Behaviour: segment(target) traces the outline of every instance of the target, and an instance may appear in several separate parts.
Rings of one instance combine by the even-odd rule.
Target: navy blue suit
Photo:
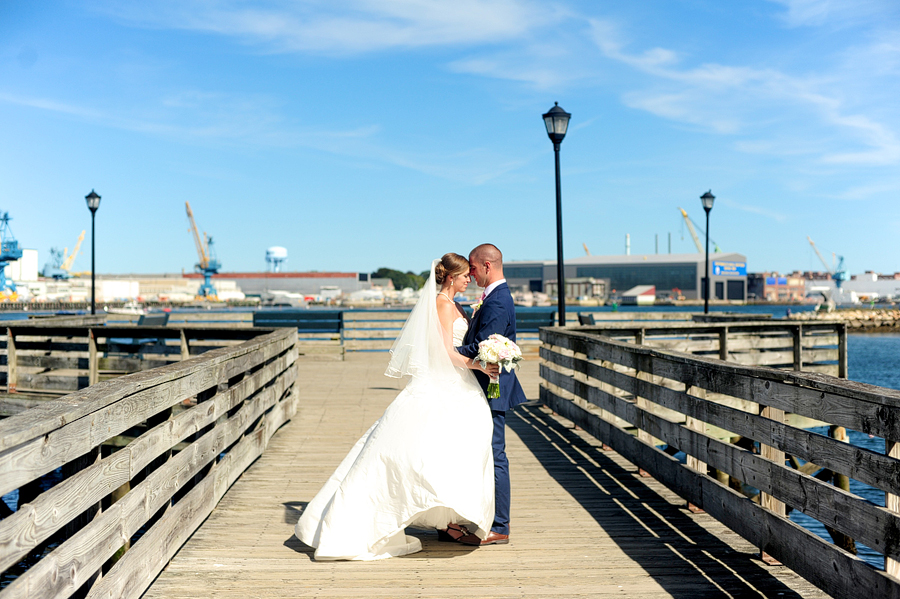
[[[500,375],[500,397],[488,400],[492,414],[494,427],[492,443],[495,473],[495,518],[491,530],[501,534],[509,535],[510,488],[508,459],[505,453],[505,421],[506,411],[526,401],[525,394],[514,372],[502,371]],[[462,346],[458,348],[459,353],[470,358],[475,358],[478,354],[478,344],[492,334],[499,334],[515,342],[516,338],[516,322],[514,305],[507,283],[502,283],[485,298],[480,308],[474,313]],[[489,378],[485,373],[476,370],[474,373],[486,395]]]

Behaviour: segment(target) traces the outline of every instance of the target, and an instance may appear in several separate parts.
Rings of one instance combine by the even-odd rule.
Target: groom
[[[472,250],[469,256],[470,274],[478,286],[484,288],[481,302],[475,305],[475,311],[463,344],[457,351],[466,357],[475,358],[479,351],[478,344],[493,334],[499,334],[516,342],[516,320],[514,306],[510,291],[503,274],[502,254],[498,248],[491,244],[482,244]],[[505,450],[505,423],[506,411],[527,400],[514,372],[500,371],[500,398],[488,399],[493,419],[493,436],[492,441],[495,475],[495,516],[491,531],[480,545],[505,544],[509,542],[510,489],[509,466]],[[486,395],[489,377],[476,369],[475,375]]]

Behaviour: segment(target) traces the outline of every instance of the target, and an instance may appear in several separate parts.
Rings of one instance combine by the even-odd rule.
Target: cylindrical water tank
[[[273,272],[279,272],[281,264],[287,260],[288,256],[288,252],[286,248],[279,246],[271,246],[266,251],[266,262],[270,265]]]
[[[288,256],[288,251],[286,248],[279,246],[271,246],[266,251],[266,261],[271,262],[277,260],[286,260]]]

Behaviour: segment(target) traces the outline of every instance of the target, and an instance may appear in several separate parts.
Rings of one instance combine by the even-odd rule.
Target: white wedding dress
[[[444,529],[448,523],[461,524],[484,539],[494,519],[494,477],[491,445],[492,419],[484,394],[469,369],[453,366],[444,343],[434,338],[436,321],[434,267],[432,275],[395,345],[387,375],[411,375],[409,383],[353,448],[303,512],[295,527],[296,537],[315,549],[316,560],[372,560],[415,553],[423,548],[419,539],[405,534],[405,527]],[[453,346],[460,345],[467,329],[466,319],[458,318],[453,324]]]

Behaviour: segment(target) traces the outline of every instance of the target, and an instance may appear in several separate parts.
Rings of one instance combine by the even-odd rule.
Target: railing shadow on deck
[[[700,508],[761,549],[831,595],[850,598],[900,597],[900,512],[900,392],[824,375],[747,365],[620,341],[587,329],[542,329],[540,400],[552,410],[569,419],[687,501]],[[830,426],[836,431],[851,429],[886,439],[886,453],[876,452],[809,431],[790,418],[791,414]],[[786,518],[786,508],[798,510],[822,523],[841,545],[831,544]],[[848,491],[845,482],[851,478],[888,494],[885,507]],[[884,556],[885,569],[878,569],[851,553],[854,539]],[[761,491],[753,501],[742,493],[745,484]],[[687,464],[679,461],[661,447],[685,452]]]
[[[609,537],[626,555],[637,563],[674,598],[765,596],[789,599],[802,597],[778,579],[749,554],[738,552],[697,523],[680,508],[670,503],[641,481],[636,469],[628,471],[605,455],[599,443],[592,444],[536,405],[527,404],[517,408],[507,422],[555,481],[562,487],[590,514]]]

